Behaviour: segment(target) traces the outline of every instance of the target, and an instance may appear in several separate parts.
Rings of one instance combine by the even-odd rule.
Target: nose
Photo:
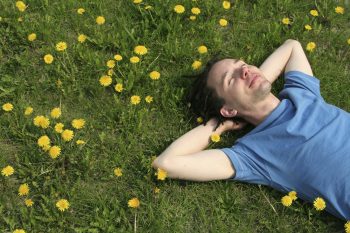
[[[242,79],[246,79],[248,76],[249,72],[249,68],[247,66],[243,66],[242,68],[242,72],[241,77]]]

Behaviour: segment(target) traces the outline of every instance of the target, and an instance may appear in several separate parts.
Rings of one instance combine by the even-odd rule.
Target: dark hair
[[[236,117],[232,117],[228,118],[221,115],[220,110],[225,103],[224,99],[218,96],[218,94],[215,89],[207,85],[208,77],[209,72],[215,63],[223,59],[216,57],[207,62],[202,72],[196,75],[188,76],[189,77],[195,78],[192,84],[192,86],[187,96],[187,102],[189,102],[191,109],[196,116],[202,117],[205,125],[212,118],[217,118],[218,122],[214,130],[218,128],[221,123],[228,119],[238,119],[243,122],[243,119]]]

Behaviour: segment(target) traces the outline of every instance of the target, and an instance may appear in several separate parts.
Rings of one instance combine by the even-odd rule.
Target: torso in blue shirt
[[[349,220],[350,216],[350,141],[349,137],[350,127],[350,113],[325,102],[320,94],[319,80],[313,77],[297,71],[291,71],[285,74],[285,83],[284,88],[279,95],[281,102],[265,120],[245,136],[237,140],[233,147],[221,149],[230,159],[236,171],[235,180],[268,185],[279,190],[286,192],[293,190],[297,192],[300,198],[311,202],[317,197],[322,197],[326,202],[326,210],[338,217]]]

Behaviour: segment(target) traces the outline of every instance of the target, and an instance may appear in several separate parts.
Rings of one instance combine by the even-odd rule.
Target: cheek
[[[252,67],[251,70],[252,71],[256,73],[261,73],[261,71],[256,67]]]
[[[232,86],[228,93],[230,97],[230,99],[234,101],[235,100],[241,99],[243,95],[244,97],[246,94],[244,90],[244,88],[237,86]]]

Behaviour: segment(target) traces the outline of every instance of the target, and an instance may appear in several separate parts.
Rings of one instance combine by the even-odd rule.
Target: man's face
[[[257,67],[246,64],[244,61],[235,59],[224,59],[214,64],[208,75],[208,86],[213,87],[221,98],[225,99],[225,108],[235,109],[239,112],[250,109],[256,104],[267,97],[271,89],[271,84]]]

